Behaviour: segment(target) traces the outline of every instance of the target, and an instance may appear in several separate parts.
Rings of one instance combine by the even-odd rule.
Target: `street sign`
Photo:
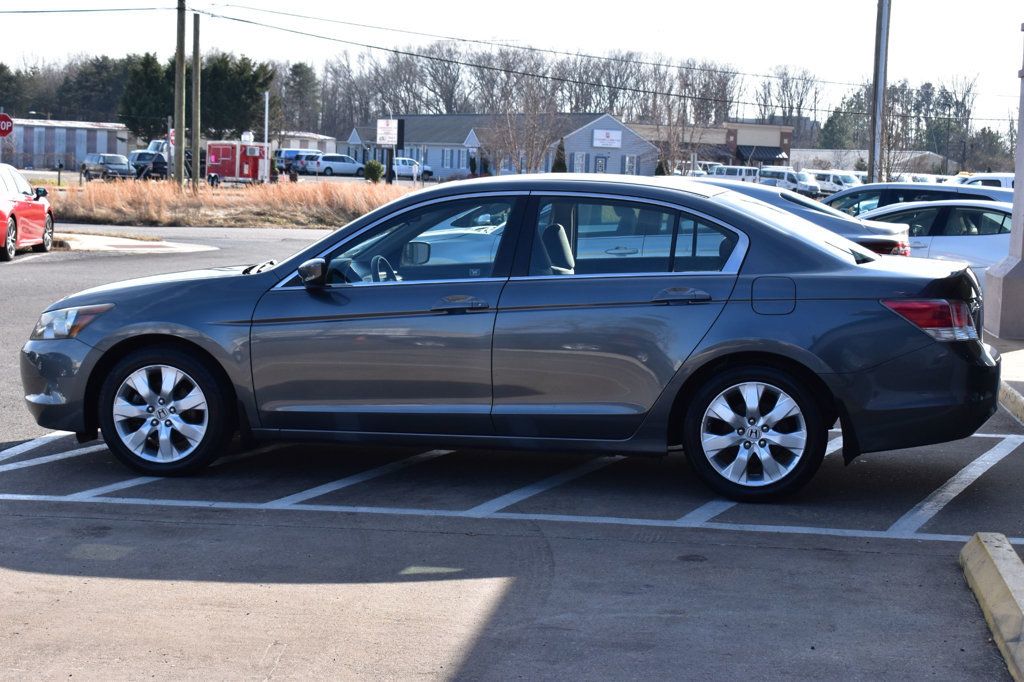
[[[6,137],[12,133],[14,126],[12,118],[8,115],[0,112],[0,138]]]
[[[400,119],[377,119],[377,136],[376,143],[381,146],[393,146],[397,148],[404,148],[404,121]]]

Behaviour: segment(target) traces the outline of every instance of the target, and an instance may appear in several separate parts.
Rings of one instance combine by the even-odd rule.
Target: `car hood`
[[[88,304],[117,302],[120,297],[132,297],[147,289],[155,289],[177,285],[192,284],[205,280],[217,280],[234,277],[254,277],[250,275],[243,275],[243,270],[249,266],[240,265],[164,274],[119,281],[83,290],[62,299],[52,304],[48,310]]]

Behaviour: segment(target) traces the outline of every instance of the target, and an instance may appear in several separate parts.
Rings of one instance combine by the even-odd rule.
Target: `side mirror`
[[[404,246],[401,261],[402,265],[424,265],[430,260],[431,248],[430,243],[421,241],[411,241]]]
[[[325,282],[327,267],[326,262],[324,258],[313,258],[302,263],[298,268],[298,272],[300,279],[305,287],[310,288],[315,288],[322,287]]]
[[[42,187],[36,187],[35,190],[35,194],[36,200],[38,200],[48,196],[48,192],[46,188]]]

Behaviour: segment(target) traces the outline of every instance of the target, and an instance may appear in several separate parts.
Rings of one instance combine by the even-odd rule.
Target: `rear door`
[[[719,315],[734,286],[739,265],[746,248],[746,236],[707,217],[679,210],[676,206],[634,198],[574,193],[554,193],[533,197],[526,213],[513,276],[502,293],[495,326],[493,360],[494,404],[492,415],[497,433],[505,436],[624,439],[633,434],[673,375]],[[644,239],[637,253],[616,253],[608,238],[587,229],[599,214],[604,224],[623,219],[635,224]]]
[[[935,230],[935,235],[932,239],[929,257],[947,260],[966,260],[979,275],[989,267],[1003,260],[1009,254],[1009,243],[1011,228],[1011,215],[1000,210],[971,207],[950,207],[946,212],[940,229]]]
[[[890,212],[886,215],[870,218],[873,220],[891,223],[900,223],[908,225],[909,244],[912,256],[924,258],[931,257],[930,252],[934,235],[942,230],[942,223],[941,216],[945,211],[944,207],[934,206],[926,206],[921,208]]]

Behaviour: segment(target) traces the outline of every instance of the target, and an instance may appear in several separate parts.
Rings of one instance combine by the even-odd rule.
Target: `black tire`
[[[4,233],[4,239],[3,246],[0,250],[0,261],[12,261],[16,253],[17,233],[17,228],[16,223],[13,217],[9,217],[7,223]]]
[[[422,174],[422,178],[425,182],[425,180],[430,180],[433,176],[432,172],[431,171],[427,171]]]
[[[43,243],[33,246],[33,251],[40,253],[46,253],[52,250],[54,228],[52,216],[47,213],[43,235]]]
[[[735,500],[751,502],[765,501],[795,493],[813,477],[822,462],[827,442],[828,428],[816,397],[806,386],[783,371],[766,366],[740,366],[716,373],[697,390],[686,411],[683,426],[683,446],[688,459],[699,476],[717,493]],[[746,382],[760,382],[782,390],[791,397],[799,409],[803,419],[806,436],[804,451],[791,470],[779,480],[767,484],[753,485],[741,484],[729,480],[717,470],[706,455],[701,440],[704,416],[709,406],[724,391]]]
[[[364,175],[364,169],[362,168],[358,168],[355,172],[355,177],[363,177]]]
[[[327,167],[323,170],[322,174],[325,176],[332,176],[334,173],[332,168],[331,167]]]
[[[86,182],[92,181],[92,177],[89,171],[85,171],[83,175]]]
[[[176,348],[164,346],[156,346],[131,352],[115,364],[104,379],[100,392],[98,406],[100,427],[105,442],[115,456],[128,467],[148,475],[165,476],[180,476],[195,473],[226,452],[235,430],[235,425],[228,390],[205,363]],[[165,365],[183,371],[206,396],[207,423],[205,432],[193,450],[186,456],[168,463],[150,461],[137,455],[123,442],[114,422],[113,407],[117,392],[127,377],[137,370],[152,365]]]

